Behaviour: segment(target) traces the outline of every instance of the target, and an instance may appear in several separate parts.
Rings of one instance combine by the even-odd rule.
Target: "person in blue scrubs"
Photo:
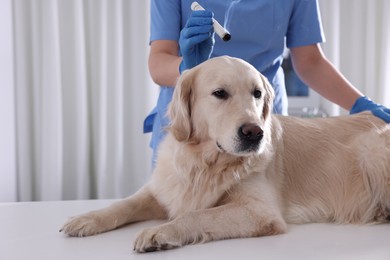
[[[266,76],[275,90],[274,113],[286,115],[288,106],[283,71],[281,67],[285,47],[289,48],[293,65],[296,72],[307,85],[329,100],[354,113],[369,110],[386,121],[390,123],[390,110],[369,100],[341,75],[326,58],[321,50],[320,43],[325,40],[317,0],[198,0],[197,2],[204,7],[206,11],[191,11],[192,0],[151,0],[151,22],[149,68],[151,76],[155,83],[160,85],[160,92],[156,107],[144,121],[144,132],[152,132],[151,147],[154,151],[153,160],[155,160],[157,147],[165,135],[164,128],[168,125],[169,121],[166,117],[167,106],[171,100],[175,83],[183,70],[191,68],[212,57],[227,55],[240,58],[250,63]],[[226,42],[215,36],[212,25],[212,16],[222,24],[226,23],[227,28],[232,37],[230,41]],[[225,17],[228,12],[229,16]]]

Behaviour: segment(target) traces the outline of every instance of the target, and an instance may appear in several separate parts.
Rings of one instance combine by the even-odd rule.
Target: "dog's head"
[[[212,142],[219,151],[235,155],[248,155],[261,152],[265,145],[264,136],[269,135],[270,119],[274,94],[272,88],[266,78],[262,75],[250,64],[240,59],[225,56],[211,59],[190,70],[184,72],[178,81],[168,112],[171,122],[169,130],[178,141],[196,144],[204,142]]]

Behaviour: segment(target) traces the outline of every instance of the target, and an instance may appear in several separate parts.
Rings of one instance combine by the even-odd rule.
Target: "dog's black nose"
[[[263,137],[263,131],[258,125],[250,123],[246,124],[243,124],[238,130],[239,144],[237,148],[239,152],[250,152],[257,151],[260,145],[260,143]]]
[[[239,135],[241,139],[244,139],[255,142],[261,140],[263,136],[263,131],[258,125],[254,124],[243,124],[239,129]]]

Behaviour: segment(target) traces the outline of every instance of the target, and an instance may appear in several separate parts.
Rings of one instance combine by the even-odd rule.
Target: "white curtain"
[[[15,108],[14,85],[13,45],[12,18],[12,5],[11,0],[0,0],[0,83],[0,202],[7,201],[16,201],[16,161],[15,146],[16,142],[15,133]]]
[[[136,191],[151,175],[149,140],[150,136],[142,133],[143,120],[155,102],[158,89],[150,80],[147,67],[149,27],[149,1],[129,0],[14,0],[13,5],[15,74],[17,161],[17,196],[19,201],[104,198],[116,198],[126,196]]]
[[[380,15],[379,13],[380,21],[380,25],[382,29],[381,38],[381,42],[378,53],[379,59],[379,64],[378,68],[379,72],[378,75],[379,81],[378,83],[379,87],[379,91],[375,97],[379,102],[383,104],[390,109],[390,25],[390,19],[389,15],[390,11],[390,1],[386,0],[381,1],[382,6],[380,6]]]
[[[388,14],[390,13],[390,1],[386,0],[320,0],[320,5],[327,41],[323,46],[327,56],[353,84],[365,94],[375,101],[390,107],[390,18]]]

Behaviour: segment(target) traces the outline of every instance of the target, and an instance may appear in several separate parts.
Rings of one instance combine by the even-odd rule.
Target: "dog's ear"
[[[194,83],[196,71],[194,69],[185,71],[178,80],[174,90],[173,97],[168,109],[168,117],[170,118],[171,122],[168,129],[179,142],[188,141],[190,138],[193,130],[191,116],[191,103],[192,87]]]
[[[260,77],[262,81],[264,88],[264,103],[263,110],[262,114],[264,119],[268,118],[269,116],[272,112],[273,108],[274,96],[274,92],[273,88],[266,77],[260,73]]]

